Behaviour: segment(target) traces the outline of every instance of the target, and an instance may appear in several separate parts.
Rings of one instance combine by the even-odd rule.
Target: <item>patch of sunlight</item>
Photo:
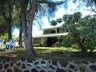
[[[18,50],[20,50],[24,51],[26,49],[24,48],[18,48]]]
[[[96,52],[96,48],[95,50],[92,52]]]

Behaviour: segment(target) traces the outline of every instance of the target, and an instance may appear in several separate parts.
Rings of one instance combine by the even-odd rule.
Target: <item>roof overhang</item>
[[[57,37],[64,36],[68,34],[68,32],[64,33],[61,33],[51,34],[39,35],[33,36],[33,38],[37,38],[46,37]]]

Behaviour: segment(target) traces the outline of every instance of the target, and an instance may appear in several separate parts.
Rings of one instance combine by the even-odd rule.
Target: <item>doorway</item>
[[[48,47],[52,47],[52,44],[56,43],[57,41],[58,43],[58,38],[56,37],[48,37],[47,40],[47,45]]]

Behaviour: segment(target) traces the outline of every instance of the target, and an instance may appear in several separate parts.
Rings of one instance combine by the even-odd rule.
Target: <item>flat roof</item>
[[[37,35],[33,36],[33,38],[37,38],[46,37],[56,37],[64,35],[67,35],[69,33],[67,32],[65,33],[59,33],[53,34],[49,34]]]

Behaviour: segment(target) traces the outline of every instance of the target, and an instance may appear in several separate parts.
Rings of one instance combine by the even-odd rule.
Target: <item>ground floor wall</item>
[[[47,47],[55,46],[60,42],[60,38],[58,37],[43,37],[39,38],[33,38],[33,45],[36,46],[49,46]]]

